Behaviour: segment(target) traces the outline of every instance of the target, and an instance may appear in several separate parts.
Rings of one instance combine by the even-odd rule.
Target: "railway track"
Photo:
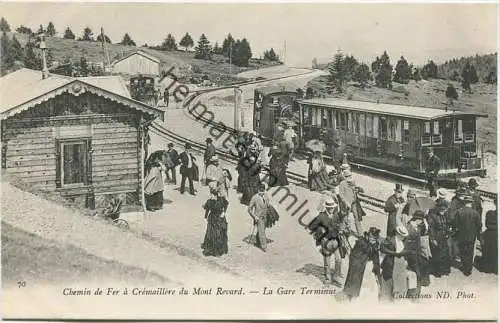
[[[281,77],[269,79],[242,83],[236,86],[228,86],[212,89],[203,90],[195,92],[187,98],[183,105],[186,106],[188,105],[201,95],[219,90],[233,88],[238,86],[261,83],[274,80],[279,80],[311,73],[310,71],[306,73],[303,73],[292,76]],[[361,170],[375,172],[382,175],[386,173],[408,183],[416,184],[420,186],[425,185],[425,180],[411,177],[387,171],[383,171],[379,169],[375,169],[372,167],[367,168],[366,166],[359,164],[354,164],[355,167]],[[237,130],[226,125],[221,125],[211,120],[208,119],[194,111],[189,112],[195,121],[208,125],[214,129],[225,132],[238,132]],[[482,197],[493,200],[497,198],[497,193],[478,189],[477,191]],[[367,203],[376,206],[375,204],[379,205],[383,205],[385,202],[376,198],[365,195]],[[325,156],[324,157],[327,161],[332,158]],[[302,175],[295,173],[295,175],[302,176]],[[292,176],[293,172],[289,172]]]
[[[205,149],[205,145],[194,141],[190,139],[175,133],[167,129],[160,124],[155,122],[149,127],[153,132],[162,137],[170,140],[180,145],[190,144],[194,150],[202,154]],[[359,197],[362,202],[375,207],[380,210],[384,208],[385,201],[379,199],[363,193],[359,193]],[[298,186],[305,187],[306,189],[308,181],[306,177],[300,174],[291,171],[287,171],[287,176],[290,182]],[[216,151],[219,158],[235,166],[237,165],[238,158],[232,154],[219,148]],[[269,168],[264,166],[263,173],[265,174],[269,174]]]

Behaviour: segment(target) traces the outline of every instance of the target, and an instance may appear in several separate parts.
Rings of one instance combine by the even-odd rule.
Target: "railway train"
[[[309,140],[320,139],[326,146],[325,154],[338,162],[346,153],[350,162],[362,167],[403,176],[418,178],[425,178],[425,170],[428,157],[427,153],[431,148],[441,161],[440,180],[456,180],[461,177],[474,176],[486,176],[486,171],[483,166],[482,146],[478,144],[476,134],[476,119],[487,115],[479,113],[430,108],[348,100],[333,98],[315,98],[301,99],[297,92],[282,88],[258,88],[254,92],[254,131],[270,141],[276,134],[276,123],[280,122],[285,106],[290,111],[288,117],[294,120],[293,127],[298,136],[298,146],[303,150]]]
[[[143,102],[152,106],[156,106],[158,99],[158,94],[156,89],[157,85],[155,81],[156,77],[147,75],[137,75],[132,77],[131,77],[128,84],[131,96],[134,99]]]

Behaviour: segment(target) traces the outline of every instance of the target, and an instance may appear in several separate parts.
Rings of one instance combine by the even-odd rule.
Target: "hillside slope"
[[[109,56],[111,63],[115,60],[138,50],[142,50],[149,53],[161,61],[160,68],[163,71],[167,71],[172,67],[174,67],[178,77],[186,78],[206,76],[211,81],[220,83],[225,81],[237,79],[235,75],[242,72],[264,67],[278,65],[278,63],[255,59],[251,59],[248,67],[240,67],[233,65],[229,65],[226,58],[220,55],[214,55],[211,61],[206,60],[194,59],[194,52],[175,51],[167,52],[144,47],[127,46],[119,44],[106,44],[106,51]],[[93,42],[81,41],[51,37],[46,37],[46,46],[50,49],[54,59],[54,65],[61,64],[68,61],[77,63],[83,55],[89,63],[101,64],[107,60],[101,42]],[[10,38],[15,34],[22,45],[24,47],[28,39],[27,35],[17,33],[7,33]]]

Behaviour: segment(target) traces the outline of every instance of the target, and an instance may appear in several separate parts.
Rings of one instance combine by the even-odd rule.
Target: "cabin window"
[[[340,123],[341,125],[340,118],[340,112],[337,110],[336,109],[334,113],[335,115],[335,129],[340,129]]]
[[[322,109],[321,112],[321,127],[328,127],[328,120],[327,113],[329,112],[325,110],[327,109]]]
[[[378,138],[379,136],[379,117],[377,116],[373,116],[373,136],[374,138]]]
[[[404,120],[403,123],[403,143],[408,144],[410,141],[410,127],[409,120]]]
[[[309,106],[303,106],[303,116],[304,124],[310,126],[312,121],[311,114],[311,107]]]
[[[88,140],[72,140],[70,141],[60,141],[60,182],[62,187],[66,186],[83,185],[87,184],[87,178]]]
[[[347,122],[348,120],[347,113],[339,111],[337,113],[337,120],[336,129],[345,130],[347,129]]]
[[[366,117],[366,135],[369,137],[373,137],[374,121],[373,117],[371,114],[367,114]]]
[[[380,117],[379,123],[380,122],[379,128],[380,132],[380,138],[383,139],[387,139],[388,135],[387,132],[388,128],[388,124],[387,119],[386,117]]]
[[[353,132],[357,134],[361,133],[360,132],[360,128],[359,126],[360,120],[360,114],[356,113],[353,113]]]
[[[365,135],[365,114],[360,114],[359,116],[358,123],[358,127],[360,135]]]
[[[315,124],[318,128],[319,127],[321,126],[322,118],[323,109],[322,108],[318,108],[317,110],[316,108],[316,119]]]

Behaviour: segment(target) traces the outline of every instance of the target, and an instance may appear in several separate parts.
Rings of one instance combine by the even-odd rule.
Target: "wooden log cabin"
[[[22,69],[0,78],[1,99],[0,104],[2,155],[2,170],[8,177],[26,184],[33,191],[55,192],[91,208],[102,207],[108,196],[118,196],[128,205],[142,206],[143,161],[146,151],[147,125],[156,118],[163,119],[164,115],[162,111],[138,101],[131,99],[129,91],[120,77],[114,76],[75,78],[56,75],[49,75],[44,78],[41,72],[28,69]]]
[[[348,154],[350,160],[360,164],[411,176],[424,177],[427,161],[427,150],[432,147],[435,154],[441,159],[441,169],[440,173],[442,177],[485,176],[485,170],[482,166],[481,149],[476,136],[476,119],[488,115],[472,112],[430,108],[328,98],[300,100],[300,131],[299,136],[302,144],[311,139],[321,139],[326,143],[330,154],[335,154],[335,147],[342,146],[344,152]],[[335,159],[341,159],[342,155],[337,153]]]

